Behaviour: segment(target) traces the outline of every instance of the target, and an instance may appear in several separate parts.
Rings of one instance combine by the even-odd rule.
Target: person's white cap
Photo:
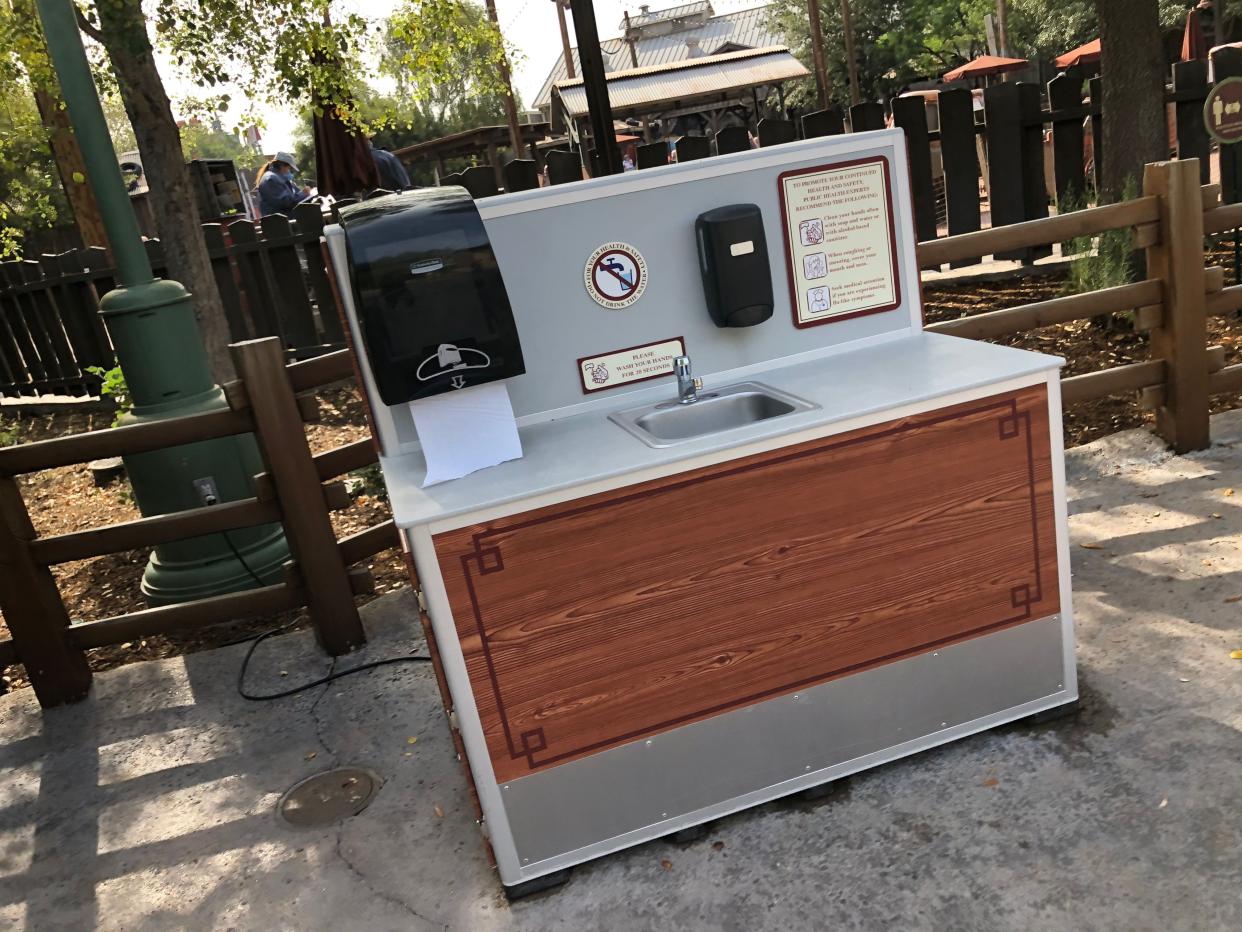
[[[275,160],[289,164],[295,173],[299,171],[293,155],[287,152],[281,151],[276,153]]]

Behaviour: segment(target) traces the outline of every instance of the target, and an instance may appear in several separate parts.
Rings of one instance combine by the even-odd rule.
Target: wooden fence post
[[[236,367],[249,399],[259,444],[271,476],[274,481],[290,548],[299,566],[308,601],[308,607],[320,645],[333,656],[349,652],[365,643],[365,634],[355,605],[346,569],[331,522],[321,482],[309,446],[295,396],[286,373],[280,340],[270,338],[234,344],[231,348]]]
[[[36,535],[15,477],[0,475],[0,607],[12,636],[15,649],[26,670],[41,706],[45,708],[57,706],[84,698],[90,687],[92,675],[84,653],[69,646],[65,637],[70,621],[49,568],[33,561],[28,544]]]
[[[904,129],[908,154],[910,179],[912,189],[917,240],[921,242],[936,239],[938,234],[935,197],[926,105],[923,96],[893,98],[892,113],[894,125]]]
[[[951,236],[978,231],[981,225],[979,166],[972,96],[970,90],[963,88],[947,88],[938,94],[939,129],[944,178],[948,234]],[[982,262],[979,257],[955,260],[950,264],[953,269]]]
[[[1164,313],[1161,326],[1150,331],[1151,356],[1165,361],[1165,398],[1156,415],[1156,432],[1180,454],[1210,446],[1203,208],[1197,161],[1191,160],[1159,162],[1145,166],[1144,195],[1160,197],[1160,243],[1147,249],[1148,276],[1164,281]]]

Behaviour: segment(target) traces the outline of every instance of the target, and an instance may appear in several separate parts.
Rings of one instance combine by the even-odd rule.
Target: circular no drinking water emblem
[[[641,254],[631,245],[621,242],[610,242],[601,246],[593,252],[587,261],[584,272],[584,280],[588,292],[597,303],[606,308],[617,309],[628,307],[641,297],[646,287],[648,275],[646,263]]]

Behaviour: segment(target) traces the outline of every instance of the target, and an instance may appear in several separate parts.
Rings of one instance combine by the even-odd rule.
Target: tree
[[[180,135],[161,76],[158,71],[140,0],[106,0],[95,5],[95,19],[80,16],[80,28],[106,49],[138,146],[151,193],[149,201],[170,273],[193,294],[196,321],[216,379],[224,382],[235,375],[228,349],[230,337],[224,310],[199,224],[191,180],[183,158]]]
[[[887,97],[914,81],[933,78],[987,50],[983,16],[995,10],[995,0],[852,0],[850,5],[861,94],[865,100]],[[840,0],[818,0],[825,43],[826,68],[838,102],[846,102],[848,75]],[[768,8],[769,23],[784,35],[794,53],[804,62],[812,62],[806,0],[775,0]],[[789,96],[792,104],[809,105],[815,90],[802,85]]]
[[[226,131],[218,125],[212,125],[196,120],[192,120],[181,126],[181,139],[183,156],[186,160],[205,159],[230,160],[244,164],[252,159],[252,154],[235,135]]]
[[[1143,167],[1146,163],[1168,159],[1169,145],[1164,94],[1166,67],[1161,36],[1159,3],[1155,0],[1097,0],[1102,52],[1101,67],[1102,89],[1102,151],[1101,193],[1108,201],[1121,198],[1128,187],[1137,191],[1141,186]]]
[[[31,0],[0,0],[0,96],[9,101],[29,95],[33,98],[43,130],[43,141],[50,149],[67,203],[57,214],[74,217],[85,245],[108,245],[94,193],[86,174],[83,158],[62,100],[57,82],[48,61],[45,43]]]
[[[228,378],[233,370],[227,351],[227,327],[197,220],[179,132],[153,53],[153,42],[169,54],[177,70],[209,92],[234,84],[253,101],[279,102],[283,107],[336,109],[347,122],[368,130],[349,94],[375,71],[367,47],[373,27],[361,14],[330,10],[331,0],[164,0],[150,6],[150,23],[144,18],[141,0],[93,0],[78,19],[82,31],[105,47],[146,169],[152,204],[171,273],[196,294],[195,309],[217,378]],[[478,49],[481,42],[476,22],[461,13],[466,0],[410,0],[407,17],[405,65],[420,75],[419,82],[445,83],[453,79],[460,48]],[[494,60],[491,78],[479,67],[475,89],[496,81]],[[485,24],[492,45],[504,51],[494,24]]]
[[[28,94],[11,96],[0,101],[0,260],[21,257],[24,233],[53,227],[59,217],[68,212],[68,205],[56,180],[55,166],[33,98]]]
[[[988,51],[984,18],[996,10],[996,0],[851,0],[863,96],[873,99],[887,96],[918,80],[936,80],[948,70]],[[1010,51],[1016,55],[1045,61],[1099,36],[1100,29],[1095,0],[1008,0]],[[807,64],[811,62],[808,18],[804,0],[775,0],[769,7],[769,22],[783,33],[796,55]],[[819,0],[829,72],[837,91],[838,102],[845,100],[846,71],[839,0]],[[1174,30],[1183,24],[1191,0],[1157,0],[1161,27]],[[1242,0],[1228,0],[1222,11],[1226,18],[1242,15]],[[790,96],[795,103],[808,103],[809,92],[805,86]]]
[[[464,97],[456,99],[438,93],[435,104],[423,104],[407,89],[390,95],[379,94],[370,87],[359,84],[353,92],[356,116],[371,129],[375,146],[389,150],[401,148],[481,125],[497,125],[505,119],[503,103],[496,94],[480,98]],[[317,170],[313,143],[312,110],[306,109],[296,134],[293,152],[304,177],[314,178]],[[411,182],[417,185],[434,185],[434,170],[429,162],[408,166]],[[468,165],[463,159],[461,165],[453,164],[452,170]]]
[[[333,102],[343,76],[358,64],[367,22],[353,13],[334,25],[327,21],[328,0],[269,0],[261,5],[245,0],[166,0],[152,9],[152,29],[161,46],[169,52],[176,66],[202,87],[213,88],[229,83],[240,85],[254,99],[282,99],[295,103],[309,100],[312,91],[322,99]],[[229,331],[199,223],[189,174],[185,164],[180,131],[155,60],[153,44],[140,0],[98,0],[78,18],[82,31],[105,47],[139,148],[151,193],[150,201],[170,272],[193,293],[196,318],[217,380],[232,378],[233,366],[228,350]],[[340,63],[338,67],[323,65],[324,60]]]
[[[488,19],[481,7],[464,0],[406,0],[393,12],[384,29],[381,47],[380,72],[396,81],[398,97],[409,97],[428,119],[442,123],[462,120],[463,108],[501,106],[503,115],[504,99],[509,89],[501,69],[517,57],[516,51],[506,45],[496,25]]]

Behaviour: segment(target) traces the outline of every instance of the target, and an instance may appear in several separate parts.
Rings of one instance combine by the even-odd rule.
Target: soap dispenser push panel
[[[525,373],[520,342],[510,302],[492,247],[474,202],[463,187],[439,187],[374,198],[340,210],[340,221],[346,240],[360,327],[379,393],[386,405],[394,405]]]

